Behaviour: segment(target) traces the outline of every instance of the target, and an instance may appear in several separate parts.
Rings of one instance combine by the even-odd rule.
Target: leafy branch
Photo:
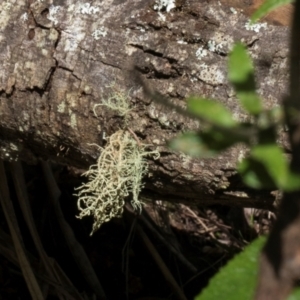
[[[154,100],[175,110],[181,114],[198,120],[201,125],[201,130],[183,133],[169,142],[169,146],[173,149],[198,158],[217,155],[222,151],[239,143],[245,144],[249,150],[248,156],[238,164],[238,170],[245,184],[255,189],[278,189],[284,192],[282,203],[278,220],[263,249],[260,271],[258,273],[258,254],[264,243],[264,239],[260,238],[251,245],[245,251],[235,258],[212,279],[209,285],[196,300],[204,300],[224,298],[229,299],[250,299],[255,295],[256,275],[260,274],[259,284],[256,291],[255,299],[285,299],[299,277],[300,263],[299,259],[300,237],[300,212],[299,208],[300,198],[300,93],[300,1],[298,0],[295,7],[295,13],[292,31],[290,58],[290,96],[283,102],[283,109],[278,107],[266,110],[262,101],[256,91],[255,77],[253,63],[248,54],[245,47],[240,43],[235,45],[229,57],[228,70],[228,78],[234,89],[241,106],[248,113],[250,121],[246,122],[237,121],[228,109],[217,101],[194,96],[187,99],[187,110],[175,106],[167,99],[149,88],[138,78],[144,89],[145,93]],[[292,159],[290,163],[283,150],[277,143],[278,131],[284,129],[288,124],[290,141],[292,150]],[[252,17],[252,22],[256,21],[278,6],[292,2],[288,0],[267,0]],[[296,290],[293,295],[293,300],[299,298],[300,291]],[[233,284],[239,288],[232,289]]]

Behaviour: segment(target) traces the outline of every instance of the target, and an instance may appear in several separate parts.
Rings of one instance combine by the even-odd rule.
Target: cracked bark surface
[[[154,1],[94,1],[89,5],[80,1],[23,1],[5,0],[0,5],[0,59],[2,67],[0,73],[0,158],[8,160],[22,159],[33,164],[40,158],[47,159],[85,169],[96,160],[99,154],[98,149],[89,145],[94,143],[102,146],[105,142],[103,134],[108,136],[124,126],[124,120],[108,109],[97,107],[98,118],[93,113],[94,106],[116,91],[128,94],[132,108],[129,117],[130,128],[141,141],[160,151],[162,157],[157,161],[150,161],[150,171],[143,194],[145,198],[200,204],[220,204],[270,208],[276,198],[272,193],[251,191],[243,186],[235,171],[237,161],[246,154],[246,149],[239,145],[212,159],[191,159],[173,152],[165,146],[165,142],[182,131],[201,127],[201,125],[153,102],[144,95],[142,89],[128,74],[129,69],[136,66],[145,82],[169,98],[172,103],[184,107],[186,97],[193,94],[218,99],[228,107],[239,120],[248,119],[247,114],[239,107],[233,90],[226,78],[227,56],[234,42],[243,41],[247,46],[255,62],[258,88],[267,109],[278,105],[287,88],[287,48],[288,32],[287,28],[268,25],[257,31],[246,29],[247,17],[225,5],[216,1],[176,1],[176,8],[169,12],[158,12],[153,9]]]

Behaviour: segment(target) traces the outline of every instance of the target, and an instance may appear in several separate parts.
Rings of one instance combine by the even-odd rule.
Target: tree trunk
[[[33,164],[40,158],[85,169],[99,157],[99,149],[89,144],[105,145],[105,137],[124,127],[124,118],[104,106],[94,106],[113,95],[127,95],[132,108],[127,117],[128,127],[134,132],[141,142],[160,152],[160,160],[149,160],[150,170],[143,193],[146,198],[202,204],[220,204],[270,208],[275,198],[270,192],[263,193],[249,190],[241,182],[235,171],[237,163],[246,153],[245,147],[239,144],[214,159],[191,159],[170,150],[164,145],[170,138],[185,130],[201,128],[201,124],[179,115],[174,111],[155,103],[144,95],[142,87],[131,76],[129,70],[135,66],[147,84],[169,98],[173,104],[184,107],[186,97],[193,94],[217,99],[228,107],[238,120],[246,120],[249,116],[239,106],[234,91],[227,81],[227,56],[235,41],[241,41],[246,44],[255,62],[258,90],[268,108],[279,105],[287,86],[287,46],[288,29],[265,24],[252,27],[248,24],[248,18],[239,11],[215,1],[176,1],[176,7],[158,7],[154,1],[122,0],[95,2],[82,4],[79,0],[61,1],[19,1],[7,0],[0,3],[0,59],[2,67],[0,85],[0,155],[2,159],[11,160],[22,159]]]

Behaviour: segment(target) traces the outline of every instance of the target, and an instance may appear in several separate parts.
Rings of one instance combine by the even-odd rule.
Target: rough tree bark
[[[193,94],[219,99],[232,111],[237,119],[243,120],[249,117],[239,106],[233,90],[226,80],[227,56],[234,42],[242,41],[247,45],[256,65],[258,88],[267,108],[278,105],[287,87],[287,46],[288,29],[269,25],[251,28],[247,24],[248,18],[239,11],[216,1],[176,1],[176,7],[169,11],[169,6],[162,11],[154,11],[155,1],[127,0],[111,0],[86,2],[75,0],[35,0],[8,0],[0,2],[0,59],[1,63],[0,80],[0,158],[8,160],[22,159],[33,164],[40,158],[47,159],[85,169],[99,156],[98,149],[88,144],[104,145],[103,135],[109,136],[123,126],[123,119],[104,107],[97,107],[98,118],[94,115],[93,107],[114,92],[121,92],[129,95],[132,108],[129,118],[130,127],[143,143],[149,144],[161,152],[159,161],[150,161],[150,171],[142,197],[201,204],[224,204],[270,208],[275,198],[269,191],[265,193],[252,191],[243,186],[235,171],[237,161],[245,155],[247,149],[239,145],[213,159],[192,160],[171,151],[164,145],[167,140],[184,130],[199,128],[199,124],[155,103],[145,97],[141,88],[128,74],[130,67],[135,66],[147,83],[171,99],[174,104],[184,107],[186,97]]]

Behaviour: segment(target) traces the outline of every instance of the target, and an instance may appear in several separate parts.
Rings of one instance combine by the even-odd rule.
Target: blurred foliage
[[[279,106],[268,110],[264,109],[263,103],[256,91],[255,75],[253,63],[243,43],[237,43],[229,55],[228,68],[228,78],[234,89],[236,97],[242,107],[249,116],[249,120],[245,122],[237,121],[226,106],[215,100],[192,96],[187,101],[187,110],[192,115],[198,117],[200,125],[198,131],[185,133],[171,140],[169,144],[171,148],[185,153],[194,157],[200,158],[217,155],[222,151],[238,143],[243,143],[249,150],[238,166],[238,170],[245,184],[252,188],[261,189],[278,189],[289,192],[299,189],[300,183],[300,175],[293,173],[290,169],[288,160],[283,150],[277,143],[278,138],[277,133],[279,128],[285,127],[285,114]],[[259,237],[242,252],[234,258],[212,278],[206,289],[196,297],[196,300],[225,299],[253,299],[258,271],[258,257],[266,239],[265,237]],[[290,0],[266,0],[253,15],[251,21],[256,21],[281,5],[290,3]],[[289,299],[300,299],[300,289],[296,289]]]
[[[238,143],[244,143],[249,149],[249,154],[238,164],[238,170],[245,184],[252,188],[263,189],[280,189],[286,191],[292,191],[297,189],[300,185],[300,176],[291,172],[287,158],[283,150],[277,143],[278,138],[277,133],[279,126],[284,127],[284,117],[280,108],[275,108],[268,110],[263,109],[263,104],[256,91],[255,77],[253,63],[245,47],[241,43],[237,43],[230,54],[228,65],[228,78],[234,88],[236,96],[241,105],[248,114],[250,122],[242,122],[236,121],[228,108],[223,104],[215,100],[202,98],[193,96],[187,100],[187,110],[193,115],[198,117],[201,126],[199,131],[185,133],[177,137],[170,141],[169,146],[173,149],[183,152],[188,155],[200,158],[217,155],[222,151]]]

